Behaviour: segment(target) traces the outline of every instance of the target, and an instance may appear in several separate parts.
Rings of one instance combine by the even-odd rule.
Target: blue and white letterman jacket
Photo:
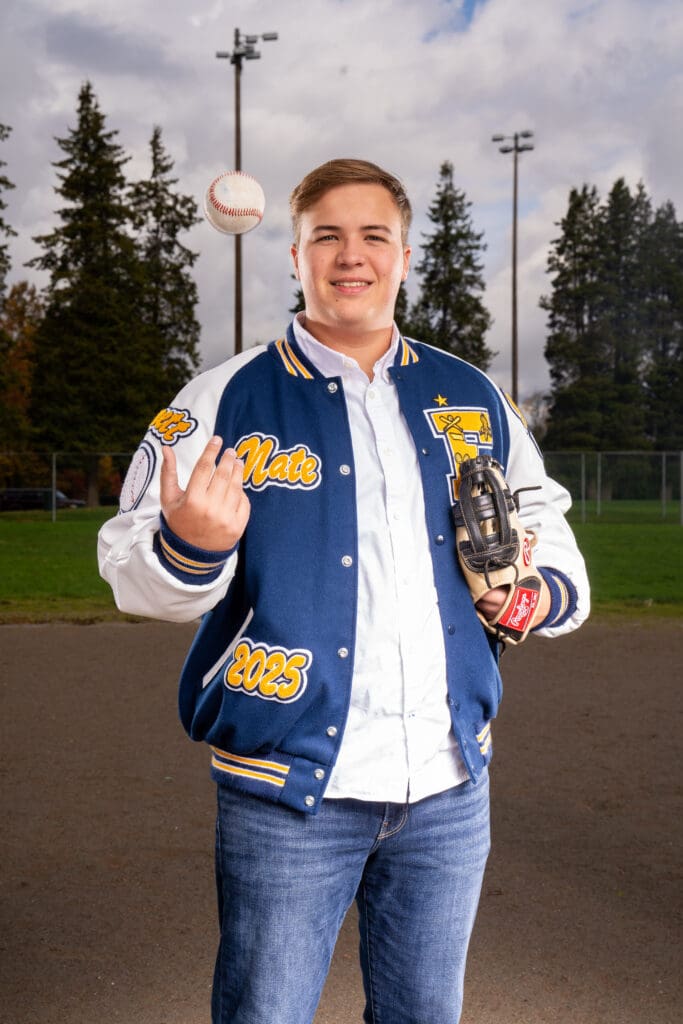
[[[118,607],[129,613],[174,621],[202,620],[180,676],[179,715],[191,738],[209,743],[215,781],[315,814],[343,740],[354,666],[358,562],[354,460],[342,378],[324,378],[299,350],[291,326],[283,339],[252,349],[197,377],[153,420],[131,464],[122,491],[119,515],[103,526],[99,538],[100,572],[111,584]],[[589,613],[589,594],[584,564],[564,515],[570,504],[568,493],[546,475],[541,457],[518,412],[489,378],[468,363],[418,342],[401,338],[391,376],[418,454],[433,568],[445,643],[448,699],[454,731],[469,775],[475,781],[491,757],[490,726],[502,694],[494,640],[482,627],[457,562],[451,513],[459,462],[478,453],[492,455],[502,464],[511,490],[538,484],[541,488],[524,493],[519,517],[539,537],[534,558],[551,590],[551,609],[538,634],[552,636],[575,629]],[[245,534],[233,551],[211,552],[192,547],[173,534],[160,513],[159,480],[161,445],[175,446],[180,486],[184,488],[200,452],[215,433],[242,458],[251,514]]]

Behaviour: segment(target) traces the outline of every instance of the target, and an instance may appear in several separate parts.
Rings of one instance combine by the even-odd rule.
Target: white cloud
[[[519,301],[521,395],[545,387],[544,317],[537,300],[548,288],[544,262],[572,186],[593,183],[604,196],[619,175],[634,186],[641,177],[657,205],[668,198],[683,210],[680,55],[683,48],[683,4],[670,0],[485,0],[467,23],[472,4],[434,0],[379,0],[363,5],[342,0],[208,0],[190,5],[178,0],[40,0],[5,0],[0,17],[0,53],[6,80],[0,119],[15,129],[1,152],[16,188],[8,197],[10,219],[21,235],[13,243],[14,279],[29,275],[21,264],[37,252],[31,238],[49,227],[55,203],[53,161],[61,155],[54,141],[74,124],[78,89],[90,77],[109,127],[117,129],[134,177],[145,172],[151,128],[160,124],[183,190],[200,199],[213,175],[233,165],[233,67],[214,56],[216,50],[231,50],[236,25],[244,32],[278,31],[280,40],[261,44],[262,60],[245,63],[242,79],[243,166],[260,179],[267,195],[267,211],[262,227],[245,238],[245,339],[274,337],[282,331],[295,288],[289,277],[287,194],[304,173],[321,161],[339,155],[363,156],[388,166],[405,180],[416,212],[413,246],[417,247],[442,160],[454,162],[456,183],[469,196],[475,228],[486,231],[486,301],[496,321],[488,344],[500,351],[493,373],[509,387],[511,158],[499,155],[490,135],[533,129],[536,148],[520,162]],[[201,252],[197,267],[205,365],[211,365],[232,351],[232,243],[202,223],[191,234],[191,244]]]

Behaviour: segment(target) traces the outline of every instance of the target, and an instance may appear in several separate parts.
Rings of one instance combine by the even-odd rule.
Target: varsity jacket
[[[122,491],[119,515],[101,527],[99,542],[100,571],[112,587],[118,607],[130,613],[175,621],[202,620],[180,676],[179,713],[188,735],[209,745],[215,781],[312,813],[317,812],[343,739],[354,668],[358,562],[354,460],[342,378],[324,378],[298,348],[291,325],[283,339],[252,349],[197,377],[153,420],[131,464]],[[577,627],[588,613],[588,588],[584,564],[564,515],[571,502],[566,491],[546,476],[541,456],[518,411],[487,376],[463,360],[403,337],[390,374],[418,454],[433,569],[445,644],[448,699],[452,723],[467,770],[474,781],[491,758],[490,724],[503,694],[494,638],[483,629],[457,562],[451,513],[459,461],[477,454],[490,454],[502,464],[510,489],[541,485],[522,494],[521,520],[539,536],[534,558],[551,590],[551,610],[538,632],[549,637]],[[175,447],[180,486],[184,488],[197,458],[214,433],[241,458],[252,511],[245,534],[232,551],[216,552],[195,548],[173,534],[159,511],[160,446]]]

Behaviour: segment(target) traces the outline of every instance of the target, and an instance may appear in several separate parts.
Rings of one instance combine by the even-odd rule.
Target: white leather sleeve
[[[103,525],[98,536],[98,558],[100,574],[111,586],[117,607],[123,612],[170,621],[184,622],[197,619],[216,605],[226,592],[234,575],[238,556],[236,551],[230,554],[217,578],[208,583],[186,583],[172,573],[157,555],[154,546],[160,523],[160,496],[159,483],[162,445],[173,444],[176,455],[179,485],[184,488],[199,456],[214,433],[217,409],[227,383],[241,367],[264,351],[263,346],[258,346],[200,375],[181,390],[168,408],[170,413],[155,417],[131,463],[122,489],[120,513]]]
[[[579,627],[590,613],[590,589],[584,560],[578,548],[573,532],[566,519],[566,514],[572,503],[570,494],[566,489],[547,475],[541,453],[521,418],[503,398],[510,431],[510,451],[505,475],[511,492],[528,487],[540,487],[536,490],[522,491],[519,496],[519,515],[525,529],[534,531],[537,539],[533,557],[537,567],[547,569],[569,584],[570,596],[575,597],[575,607],[559,626],[541,627],[534,630],[535,635],[550,637],[561,635]]]

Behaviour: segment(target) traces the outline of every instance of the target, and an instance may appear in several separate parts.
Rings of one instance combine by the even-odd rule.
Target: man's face
[[[297,276],[300,281],[306,302],[306,315],[311,324],[359,334],[388,327],[392,323],[396,298],[401,281],[407,277],[411,249],[402,243],[400,213],[390,193],[383,186],[374,184],[351,184],[334,187],[301,215],[299,242],[290,249]]]

